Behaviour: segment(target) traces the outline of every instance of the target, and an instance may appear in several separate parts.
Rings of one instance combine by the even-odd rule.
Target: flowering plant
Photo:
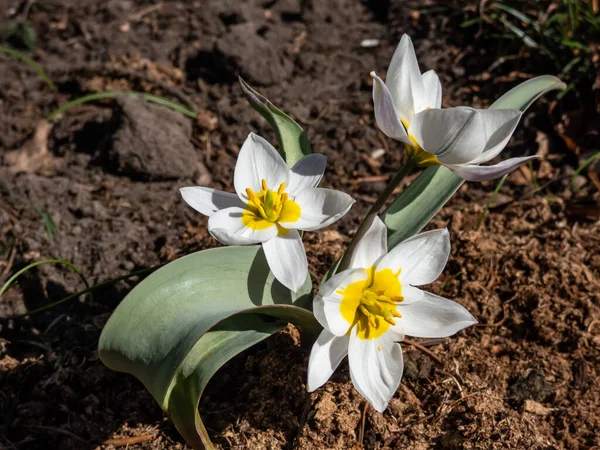
[[[137,376],[160,404],[190,446],[200,449],[213,447],[198,411],[198,402],[208,381],[227,360],[291,323],[316,340],[309,357],[307,387],[310,392],[324,384],[347,354],[353,384],[374,408],[382,412],[400,384],[403,368],[400,343],[405,337],[447,337],[476,322],[472,315],[457,303],[418,288],[435,280],[444,268],[450,252],[450,237],[447,229],[419,233],[464,181],[488,180],[503,175],[535,155],[514,158],[489,166],[480,166],[501,154],[523,113],[536,98],[551,89],[564,89],[564,84],[551,75],[531,79],[512,89],[485,111],[467,107],[441,108],[441,83],[433,70],[421,75],[410,39],[406,35],[399,44],[387,74],[387,84],[372,72],[374,108],[377,124],[386,135],[405,144],[407,159],[363,219],[343,257],[327,273],[314,296],[301,232],[326,228],[347,213],[355,201],[346,193],[319,188],[327,164],[324,155],[312,154],[306,135],[297,123],[240,79],[241,86],[250,104],[268,121],[277,137],[279,152],[264,139],[250,132],[239,153],[231,193],[204,187],[182,187],[181,196],[190,206],[208,218],[209,233],[226,246],[197,252],[169,263],[145,279],[128,294],[106,324],[99,342],[99,357],[110,368]],[[384,208],[403,178],[414,168],[425,168],[422,174]]]

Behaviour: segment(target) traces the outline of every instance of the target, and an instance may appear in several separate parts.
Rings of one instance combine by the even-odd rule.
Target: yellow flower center
[[[421,168],[440,164],[436,156],[424,150],[419,144],[413,135],[409,134],[408,136],[413,145],[405,144],[405,148],[407,152],[408,157],[416,162],[417,166]],[[409,124],[407,121],[401,120],[408,134]],[[429,107],[426,109],[430,109]]]
[[[375,266],[367,269],[369,276],[367,280],[358,281],[349,285],[342,291],[337,291],[343,298],[340,307],[341,314],[349,322],[357,327],[357,337],[367,340],[376,338],[384,334],[390,326],[396,325],[394,318],[403,317],[397,310],[397,305],[403,301],[401,284],[398,278],[400,271],[394,272],[388,268],[375,272]]]
[[[268,189],[266,180],[263,178],[261,184],[262,190],[256,193],[250,188],[245,189],[249,199],[246,207],[246,211],[242,214],[242,221],[245,226],[257,230],[269,228],[275,224],[278,226],[280,235],[288,233],[286,229],[278,225],[278,222],[295,222],[300,218],[301,212],[301,208],[295,201],[291,200],[285,191],[286,183],[281,183],[276,191]]]

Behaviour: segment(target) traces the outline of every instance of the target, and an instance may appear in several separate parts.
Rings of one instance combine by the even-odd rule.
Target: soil
[[[312,276],[317,281],[341,253],[371,203],[403,160],[401,147],[378,132],[373,119],[369,71],[383,75],[401,34],[411,34],[423,69],[436,69],[444,86],[444,106],[471,104],[482,108],[519,81],[548,70],[536,60],[517,59],[491,71],[497,57],[487,37],[480,38],[442,15],[418,13],[422,2],[339,0],[160,1],[80,0],[76,2],[1,2],[2,20],[27,17],[39,36],[37,48],[30,54],[57,84],[55,92],[18,59],[0,53],[0,249],[0,283],[31,262],[58,257],[71,262],[94,284],[166,262],[186,254],[217,245],[207,232],[205,220],[180,200],[178,187],[200,184],[230,190],[237,151],[250,130],[274,140],[273,132],[244,99],[235,77],[241,75],[305,127],[314,150],[328,156],[324,186],[346,190],[359,200],[349,215],[325,231],[305,235]],[[481,323],[449,339],[424,342],[428,353],[405,343],[405,379],[384,414],[375,413],[352,387],[346,362],[325,386],[306,397],[305,380],[308,351],[292,326],[226,364],[209,385],[199,407],[217,448],[258,449],[591,449],[600,447],[600,220],[598,169],[592,164],[572,178],[574,170],[599,147],[598,114],[586,95],[582,105],[568,96],[558,102],[552,93],[531,108],[504,154],[540,153],[545,159],[512,173],[498,193],[479,227],[485,204],[497,183],[465,184],[428,227],[450,227],[453,253],[444,274],[429,290],[462,303]],[[30,271],[0,299],[0,447],[40,449],[186,448],[184,442],[147,391],[134,377],[109,371],[97,358],[97,340],[109,314],[142,276],[133,277],[27,318],[11,318],[83,289],[82,280],[65,266],[45,264]],[[196,121],[141,99],[100,100],[68,110],[49,128],[40,121],[56,107],[82,95],[108,90],[133,90],[162,96],[200,112]],[[364,39],[379,39],[376,47],[360,47]]]

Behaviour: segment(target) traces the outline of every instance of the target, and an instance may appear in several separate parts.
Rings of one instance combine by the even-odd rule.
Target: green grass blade
[[[50,78],[39,64],[34,61],[26,55],[16,50],[6,47],[0,46],[0,51],[6,54],[16,57],[22,61],[26,64],[41,77],[44,81],[52,90],[56,90],[56,87]]]
[[[509,174],[505,174],[500,180],[497,185],[491,196],[487,200],[483,211],[480,217],[477,225],[475,228],[476,230],[479,229],[482,224],[491,204],[495,199],[500,190],[507,178]]]
[[[34,209],[38,213],[42,220],[49,240],[53,241],[55,237],[59,234],[59,230],[50,213],[46,211],[37,208]]]
[[[90,287],[88,282],[86,278],[83,274],[75,265],[68,261],[60,259],[47,259],[34,262],[28,265],[17,272],[6,281],[0,290],[0,297],[5,293],[12,284],[15,281],[23,274],[28,271],[40,265],[45,264],[57,264],[67,266],[77,274],[87,288]]]
[[[75,106],[102,99],[113,98],[120,96],[138,97],[142,97],[151,102],[166,106],[187,116],[196,119],[199,114],[181,105],[164,98],[142,92],[130,91],[108,91],[104,92],[91,94],[75,99],[57,108],[48,115],[46,119],[49,123],[55,120],[57,116]]]
[[[135,272],[102,282],[67,296],[57,301],[31,311],[25,312],[25,313],[9,317],[8,319],[17,319],[37,314],[44,311],[51,309],[61,304],[89,293],[90,294],[96,290],[116,284],[118,282],[134,277],[150,273],[159,268],[163,265],[160,265],[140,270]]]
[[[581,189],[578,189],[575,183],[576,177],[587,167],[597,159],[600,157],[600,151],[585,160],[574,172],[572,175],[571,180],[571,184],[574,191],[578,193],[581,192]]]
[[[538,48],[540,47],[538,43],[530,37],[522,30],[512,23],[503,17],[498,18],[505,26],[507,28],[524,42],[528,46],[532,48]]]

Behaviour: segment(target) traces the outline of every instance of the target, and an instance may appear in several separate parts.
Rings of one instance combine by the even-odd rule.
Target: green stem
[[[388,184],[377,200],[372,206],[359,227],[347,249],[337,269],[337,272],[347,269],[353,252],[358,242],[366,233],[381,209],[385,204],[396,188],[418,163],[414,158],[409,157],[409,158],[399,171]]]
[[[75,99],[57,108],[48,115],[46,119],[48,122],[52,122],[58,115],[75,106],[85,103],[101,99],[110,98],[114,98],[119,96],[142,97],[149,101],[166,106],[187,116],[195,119],[198,115],[197,113],[183,106],[168,100],[164,98],[141,92],[129,91],[107,91],[88,95]]]
[[[12,316],[6,319],[7,320],[16,319],[36,314],[52,308],[58,305],[73,299],[101,288],[109,286],[123,280],[148,273],[162,267],[162,263],[161,265],[154,266],[112,279],[100,283],[65,297],[57,301],[37,309],[21,314]]]

